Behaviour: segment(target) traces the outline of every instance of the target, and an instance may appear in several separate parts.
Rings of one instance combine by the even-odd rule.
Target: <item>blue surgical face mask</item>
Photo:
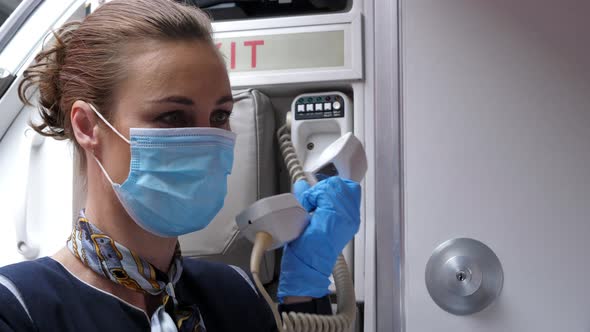
[[[111,184],[122,205],[134,221],[144,229],[154,234],[165,237],[173,237],[204,229],[222,208],[227,191],[227,177],[231,172],[236,134],[226,130],[215,128],[131,128],[129,141],[117,130],[91,105],[94,111],[117,135],[131,145],[131,159],[128,177],[122,184],[113,182],[99,160],[94,158]]]

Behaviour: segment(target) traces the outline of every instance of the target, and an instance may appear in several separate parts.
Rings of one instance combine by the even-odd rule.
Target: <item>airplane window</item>
[[[44,0],[0,0],[0,51],[2,51],[7,44],[14,36],[20,28],[35,10]]]
[[[22,1],[23,0],[0,0],[0,26],[1,26],[5,23],[8,18],[12,13],[19,5]]]

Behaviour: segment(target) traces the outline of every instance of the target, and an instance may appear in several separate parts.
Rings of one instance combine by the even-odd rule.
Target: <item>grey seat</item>
[[[249,267],[250,254],[252,246],[248,240],[239,236],[239,231],[234,217],[258,199],[276,194],[278,190],[275,138],[275,124],[274,111],[270,100],[260,92],[253,89],[234,91],[234,108],[230,123],[232,131],[237,134],[233,169],[228,181],[228,194],[226,198],[224,207],[208,227],[200,231],[182,236],[180,239],[183,255],[205,259],[219,261],[238,266],[247,271]],[[261,268],[261,278],[264,283],[272,280],[275,266],[274,261],[274,253],[267,253]]]

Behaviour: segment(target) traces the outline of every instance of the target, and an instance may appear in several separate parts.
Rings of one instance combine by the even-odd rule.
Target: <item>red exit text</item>
[[[257,47],[264,45],[264,40],[251,40],[247,41],[244,41],[240,48],[245,50],[240,50],[240,52],[248,52],[248,48],[250,48],[250,57],[251,59],[250,64],[250,68],[252,69],[257,67]],[[235,42],[230,42],[230,69],[236,69],[237,50],[238,44]],[[223,45],[223,43],[216,43],[217,48],[220,49]]]

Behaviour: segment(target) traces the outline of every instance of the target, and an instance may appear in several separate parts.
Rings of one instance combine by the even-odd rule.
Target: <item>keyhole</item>
[[[467,278],[467,276],[465,272],[464,271],[461,271],[457,272],[456,276],[457,280],[462,282],[466,280]]]

